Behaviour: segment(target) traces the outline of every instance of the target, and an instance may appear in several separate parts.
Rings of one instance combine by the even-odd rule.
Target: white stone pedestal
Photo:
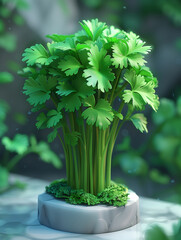
[[[128,202],[125,206],[119,207],[100,205],[92,206],[74,205],[67,203],[64,201],[57,199],[50,195],[45,193],[39,195],[38,200],[38,216],[40,223],[46,226],[54,229],[68,232],[90,234],[94,234],[112,232],[124,229],[132,226],[138,223],[139,219],[139,197],[133,192],[129,192],[129,198]]]

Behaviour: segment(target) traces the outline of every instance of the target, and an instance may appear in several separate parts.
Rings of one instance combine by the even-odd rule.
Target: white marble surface
[[[181,206],[179,205],[169,203],[151,199],[144,198],[140,198],[140,223],[134,226],[124,230],[110,233],[98,234],[77,234],[64,232],[51,229],[41,225],[37,219],[37,198],[40,193],[43,192],[44,188],[47,183],[43,181],[34,179],[26,178],[21,179],[28,184],[25,191],[14,189],[1,195],[0,196],[0,240],[36,240],[40,239],[55,240],[104,240],[102,239],[109,240],[144,240],[145,230],[155,224],[157,224],[165,229],[165,230],[170,236],[172,233],[172,226],[181,219]],[[12,179],[17,179],[21,180],[20,176],[12,176]]]

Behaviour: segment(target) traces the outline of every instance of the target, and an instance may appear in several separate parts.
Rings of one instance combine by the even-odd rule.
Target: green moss
[[[121,184],[117,184],[111,181],[111,185],[98,194],[97,195],[89,194],[91,193],[86,193],[83,189],[77,190],[72,189],[67,183],[68,182],[64,179],[60,179],[60,180],[53,181],[49,186],[46,186],[46,191],[47,193],[52,195],[56,198],[59,199],[63,199],[67,202],[71,204],[84,205],[92,205],[103,204],[115,206],[123,206],[127,203],[128,199],[128,190],[125,186]]]

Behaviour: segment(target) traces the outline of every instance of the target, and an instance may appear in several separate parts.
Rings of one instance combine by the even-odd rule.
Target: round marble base
[[[68,232],[92,234],[103,233],[111,232],[121,230],[132,226],[138,223],[139,219],[139,197],[133,192],[129,192],[129,198],[128,202],[125,206],[119,207],[100,205],[92,206],[74,205],[67,203],[64,201],[55,199],[54,197],[46,193],[39,195],[38,200],[38,217],[41,224],[54,229]]]

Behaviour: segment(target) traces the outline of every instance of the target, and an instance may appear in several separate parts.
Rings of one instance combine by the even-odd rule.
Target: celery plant
[[[28,97],[28,101],[32,107],[33,112],[39,111],[36,125],[38,129],[49,128],[52,130],[48,137],[49,141],[53,141],[58,136],[64,151],[66,162],[66,171],[68,184],[74,189],[82,189],[86,192],[96,195],[111,185],[111,161],[114,145],[119,131],[124,123],[130,120],[140,132],[147,131],[147,121],[143,114],[137,112],[144,109],[146,104],[151,106],[156,112],[159,102],[154,90],[157,86],[157,80],[145,65],[146,61],[143,57],[151,51],[151,46],[145,46],[145,43],[137,35],[132,32],[128,33],[122,30],[117,29],[112,26],[108,27],[105,23],[100,22],[96,19],[81,22],[82,30],[72,35],[67,36],[54,34],[46,36],[53,41],[45,47],[41,44],[37,44],[25,50],[23,54],[23,60],[28,65],[23,70],[23,75],[27,78],[24,85],[24,92]],[[119,99],[119,106],[116,108],[114,103]],[[47,102],[52,102],[52,105]]]

